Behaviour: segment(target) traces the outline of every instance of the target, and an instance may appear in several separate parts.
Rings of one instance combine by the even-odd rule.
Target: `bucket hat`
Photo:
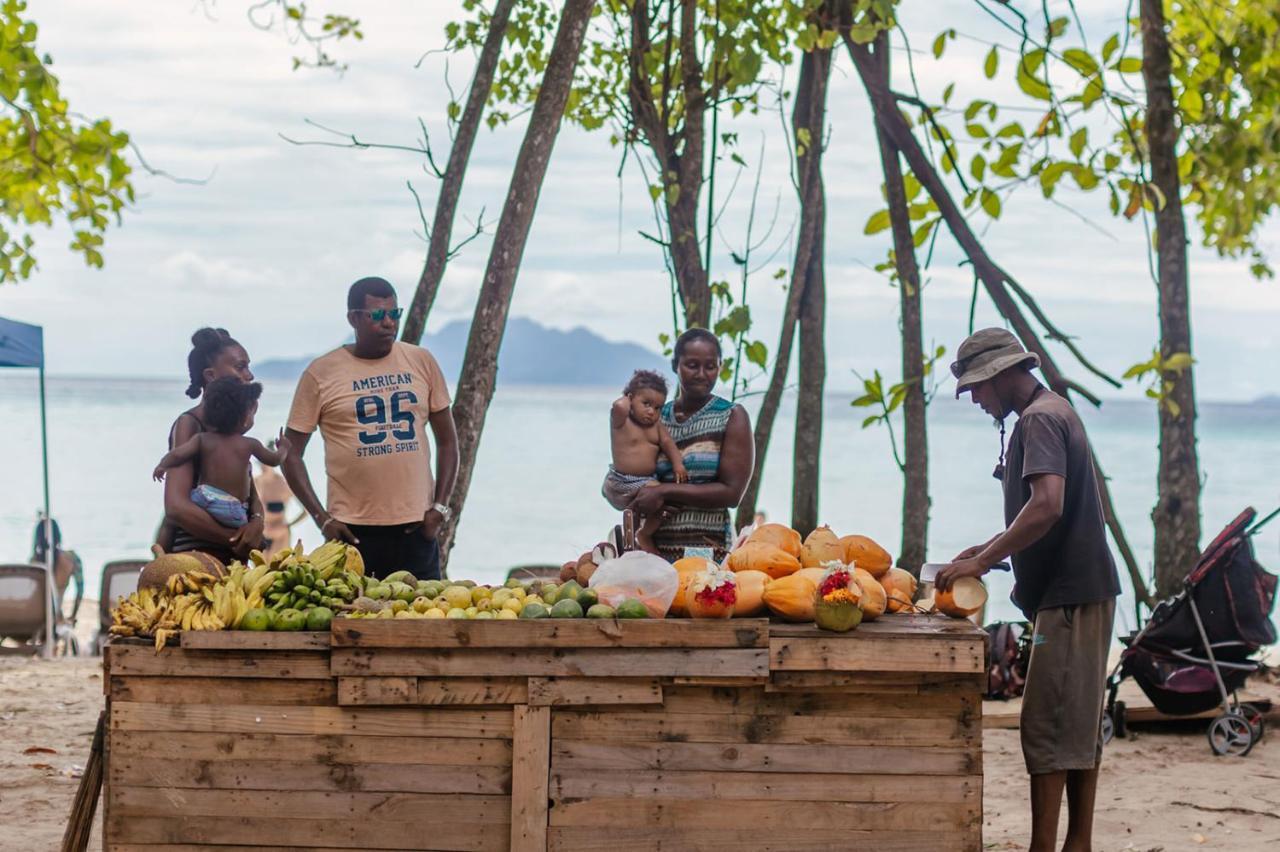
[[[1040,367],[1039,356],[1025,350],[1015,335],[1003,328],[986,328],[975,332],[962,342],[957,351],[957,360],[950,365],[951,372],[956,378],[956,397],[976,384],[986,381],[1006,370],[1028,362],[1033,367]]]

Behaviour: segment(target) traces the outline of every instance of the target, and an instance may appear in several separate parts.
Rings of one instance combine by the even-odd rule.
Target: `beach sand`
[[[1245,758],[1217,758],[1209,751],[1202,722],[1147,726],[1108,746],[1103,766],[1093,848],[1102,852],[1176,850],[1272,850],[1280,848],[1280,726]],[[0,850],[56,850],[59,846],[104,697],[99,659],[41,660],[0,657],[0,827]],[[1016,730],[985,731],[985,848],[1008,851],[1025,847],[1030,822],[1027,787]],[[1251,685],[1251,690],[1280,700],[1280,689],[1274,684]],[[90,849],[101,849],[101,811],[100,805]]]

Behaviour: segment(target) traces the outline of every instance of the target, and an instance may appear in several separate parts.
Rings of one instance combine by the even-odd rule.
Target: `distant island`
[[[652,369],[670,377],[669,366],[660,354],[635,344],[609,341],[582,327],[564,331],[549,328],[527,318],[512,318],[508,321],[499,357],[498,383],[510,385],[601,386],[622,388],[635,369]],[[470,322],[460,320],[449,323],[438,332],[424,336],[423,345],[431,351],[452,384],[460,374]],[[254,373],[260,378],[294,382],[315,356],[321,352],[293,359],[274,359],[253,363]]]

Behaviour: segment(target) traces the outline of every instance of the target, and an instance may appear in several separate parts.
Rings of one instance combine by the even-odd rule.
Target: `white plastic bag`
[[[653,618],[663,618],[669,609],[679,587],[679,576],[675,569],[661,557],[641,551],[630,551],[616,558],[605,561],[592,575],[589,582],[589,588],[596,590],[600,601],[615,608],[627,599],[633,598],[643,603]]]

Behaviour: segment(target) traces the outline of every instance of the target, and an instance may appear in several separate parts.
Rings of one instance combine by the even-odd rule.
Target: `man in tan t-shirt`
[[[299,380],[285,432],[295,447],[284,467],[286,480],[327,539],[342,539],[357,545],[364,559],[367,573],[376,577],[407,569],[420,579],[440,578],[437,535],[449,514],[448,503],[458,469],[458,446],[447,384],[435,359],[426,349],[396,340],[401,313],[393,287],[382,278],[363,278],[351,286],[348,296],[348,320],[355,331],[355,343],[342,346],[312,361]],[[319,504],[303,456],[311,435],[318,427],[324,439],[328,507]],[[428,422],[436,444],[436,477],[432,476],[430,447],[424,427]]]

